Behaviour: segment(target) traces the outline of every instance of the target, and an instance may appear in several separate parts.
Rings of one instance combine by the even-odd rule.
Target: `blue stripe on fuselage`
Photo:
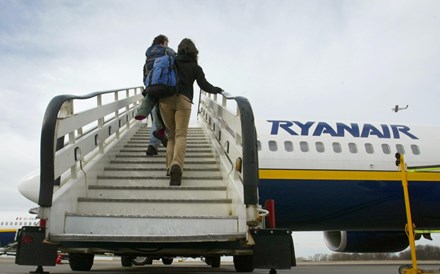
[[[2,247],[14,241],[15,236],[16,232],[12,232],[9,230],[5,231],[0,231],[0,247]]]
[[[259,189],[260,203],[264,204],[266,199],[275,199],[276,223],[277,227],[289,227],[294,230],[300,231],[343,230],[368,230],[372,229],[395,230],[404,229],[406,220],[402,185],[400,181],[350,181],[328,180],[294,180],[260,179]],[[440,204],[437,199],[440,195],[440,184],[427,182],[410,182],[409,187],[413,216],[413,221],[418,228],[440,228]]]

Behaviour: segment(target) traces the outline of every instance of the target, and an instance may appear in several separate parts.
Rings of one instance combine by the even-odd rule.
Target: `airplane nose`
[[[41,171],[37,170],[24,177],[18,184],[18,191],[26,198],[35,203],[38,203],[39,194],[40,182],[40,172]]]

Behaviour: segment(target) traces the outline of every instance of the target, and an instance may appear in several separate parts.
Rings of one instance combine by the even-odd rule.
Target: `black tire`
[[[171,265],[173,261],[173,258],[171,257],[162,257],[162,263],[165,265]]]
[[[151,265],[153,264],[153,257],[146,257],[146,264]]]
[[[133,257],[129,256],[121,256],[121,265],[124,267],[131,267],[133,264]]]
[[[94,258],[94,254],[82,253],[69,253],[69,263],[71,270],[76,271],[90,271],[93,265]]]
[[[246,255],[242,256],[233,256],[234,267],[235,267],[236,272],[252,272],[254,271],[253,260],[253,256],[251,255]]]
[[[411,269],[412,269],[412,265],[401,265],[398,270],[398,273],[400,274],[404,274],[405,271]]]
[[[148,257],[141,256],[137,256],[137,257],[132,258],[132,263],[135,265],[141,266],[142,265],[148,264],[152,264],[152,259],[151,259]]]
[[[206,264],[210,265],[213,268],[219,268],[221,263],[221,261],[220,256],[209,256],[205,257],[205,260]]]
[[[204,260],[207,265],[211,266],[212,264],[212,257],[205,257]]]

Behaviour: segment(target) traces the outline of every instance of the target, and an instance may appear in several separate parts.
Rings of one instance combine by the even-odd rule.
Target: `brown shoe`
[[[180,186],[181,184],[182,171],[180,166],[176,164],[173,164],[170,170],[170,175],[171,177],[170,182],[170,186]]]

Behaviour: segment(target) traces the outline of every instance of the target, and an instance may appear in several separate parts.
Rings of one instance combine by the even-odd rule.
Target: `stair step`
[[[120,166],[118,167],[107,167],[103,170],[106,171],[166,171],[166,167],[149,167],[151,166],[145,167],[138,167],[124,166]],[[220,169],[219,168],[215,166],[211,167],[207,166],[208,167],[202,166],[203,167],[197,166],[193,167],[185,167],[185,172],[194,171],[200,172],[207,171],[211,171],[209,172],[216,171],[220,171]]]
[[[165,174],[162,175],[157,176],[149,175],[137,175],[139,176],[133,175],[98,175],[97,179],[107,179],[122,180],[127,179],[134,180],[138,180],[159,179],[163,179],[168,180],[171,178]],[[217,175],[208,176],[204,175],[194,176],[189,176],[184,172],[182,176],[182,182],[185,180],[221,180],[222,178],[221,176]]]
[[[105,198],[143,199],[220,199],[226,197],[226,186],[197,187],[191,186],[169,187],[171,186],[128,186],[94,185],[90,185],[88,192],[88,197]]]
[[[140,178],[129,179],[115,178],[113,177],[112,179],[102,178],[98,180],[97,185],[108,185],[117,186],[121,185],[130,186],[137,186],[141,185],[148,186],[153,186],[162,187],[169,186],[170,179],[168,176],[165,180],[162,176],[161,180],[156,178],[152,179],[138,179]],[[202,180],[186,181],[184,177],[181,186],[190,186],[194,187],[199,186],[215,186],[217,187],[226,185],[223,180]]]
[[[201,151],[211,151],[211,147],[207,144],[198,146],[200,145],[195,146],[195,145],[186,146],[186,152]],[[124,149],[141,149],[148,148],[149,144],[147,142],[144,142],[140,143],[128,143],[124,145]],[[164,151],[167,149],[161,146],[158,148],[161,149]]]
[[[144,151],[139,153],[133,153],[129,154],[125,153],[122,153],[115,155],[115,158],[119,159],[120,158],[143,158],[147,157]],[[211,153],[211,155],[203,154],[186,154],[185,157],[185,159],[194,158],[205,158],[210,160],[214,157]],[[165,157],[165,153],[161,153],[161,154],[153,156],[154,157]]]
[[[188,130],[188,134],[203,134],[204,132],[204,130],[202,128],[198,127],[189,127]],[[135,133],[140,134],[147,132],[149,132],[151,131],[151,127],[145,126],[143,127],[139,127],[138,131]]]
[[[200,141],[207,142],[206,136],[204,135],[197,136],[191,135],[193,136],[189,135],[186,137],[188,141],[192,141],[192,142],[196,141]],[[144,140],[150,137],[150,135],[134,135],[131,138],[132,141]]]
[[[207,147],[211,144],[207,141],[199,141],[187,140],[187,148],[190,147],[198,147],[207,146]],[[133,140],[127,141],[126,145],[131,145],[135,144],[140,145],[149,145],[149,139],[140,139],[138,140]]]
[[[238,220],[236,216],[163,216],[159,217],[155,216],[147,216],[133,215],[129,216],[117,215],[76,214],[66,214],[66,227],[65,232],[68,234],[75,234],[125,236],[178,236],[201,235],[219,234],[236,233]]]
[[[78,213],[85,214],[97,213],[102,214],[132,215],[136,215],[173,216],[225,216],[230,215],[229,206],[232,202],[231,199],[112,199],[80,197],[78,200]]]
[[[158,168],[152,169],[154,168],[145,169],[133,167],[121,168],[115,168],[113,167],[105,168],[102,176],[143,176],[141,177],[150,176],[155,178],[159,178],[165,175],[166,177],[166,168],[162,164],[162,168]],[[206,168],[204,169],[200,168],[196,169],[192,168],[184,168],[184,177],[198,177],[217,176],[221,177],[219,169],[211,168]]]
[[[120,158],[113,160],[110,161],[111,164],[149,164],[156,163],[165,164],[166,162],[165,158],[164,157],[158,158],[160,157],[156,157],[152,156],[154,157],[144,157],[137,160],[134,160],[129,158],[123,159],[125,158]],[[198,159],[189,159],[187,162],[185,159],[185,167],[190,164],[217,164],[217,161],[212,159],[213,158],[210,158],[206,160]]]
[[[121,153],[141,153],[145,154],[146,151],[148,147],[147,144],[145,147],[139,148],[125,148],[120,150]],[[212,154],[212,150],[210,149],[187,149],[186,152],[186,154],[193,153],[205,154],[204,153]],[[166,148],[160,147],[158,149],[159,152],[166,152]]]
[[[131,161],[129,163],[125,163],[118,161],[114,163],[110,163],[108,167],[111,168],[135,168],[133,169],[151,168],[151,170],[163,170],[164,175],[166,170],[165,159],[161,159],[160,162],[151,162],[147,164],[145,162],[141,162]],[[198,168],[206,170],[211,170],[215,171],[219,169],[217,164],[216,163],[204,164],[199,163],[193,164],[194,163],[189,163],[189,165],[187,161],[185,163],[184,170],[185,174],[188,170],[192,171],[196,171],[196,168]],[[157,157],[154,158],[158,159]]]

